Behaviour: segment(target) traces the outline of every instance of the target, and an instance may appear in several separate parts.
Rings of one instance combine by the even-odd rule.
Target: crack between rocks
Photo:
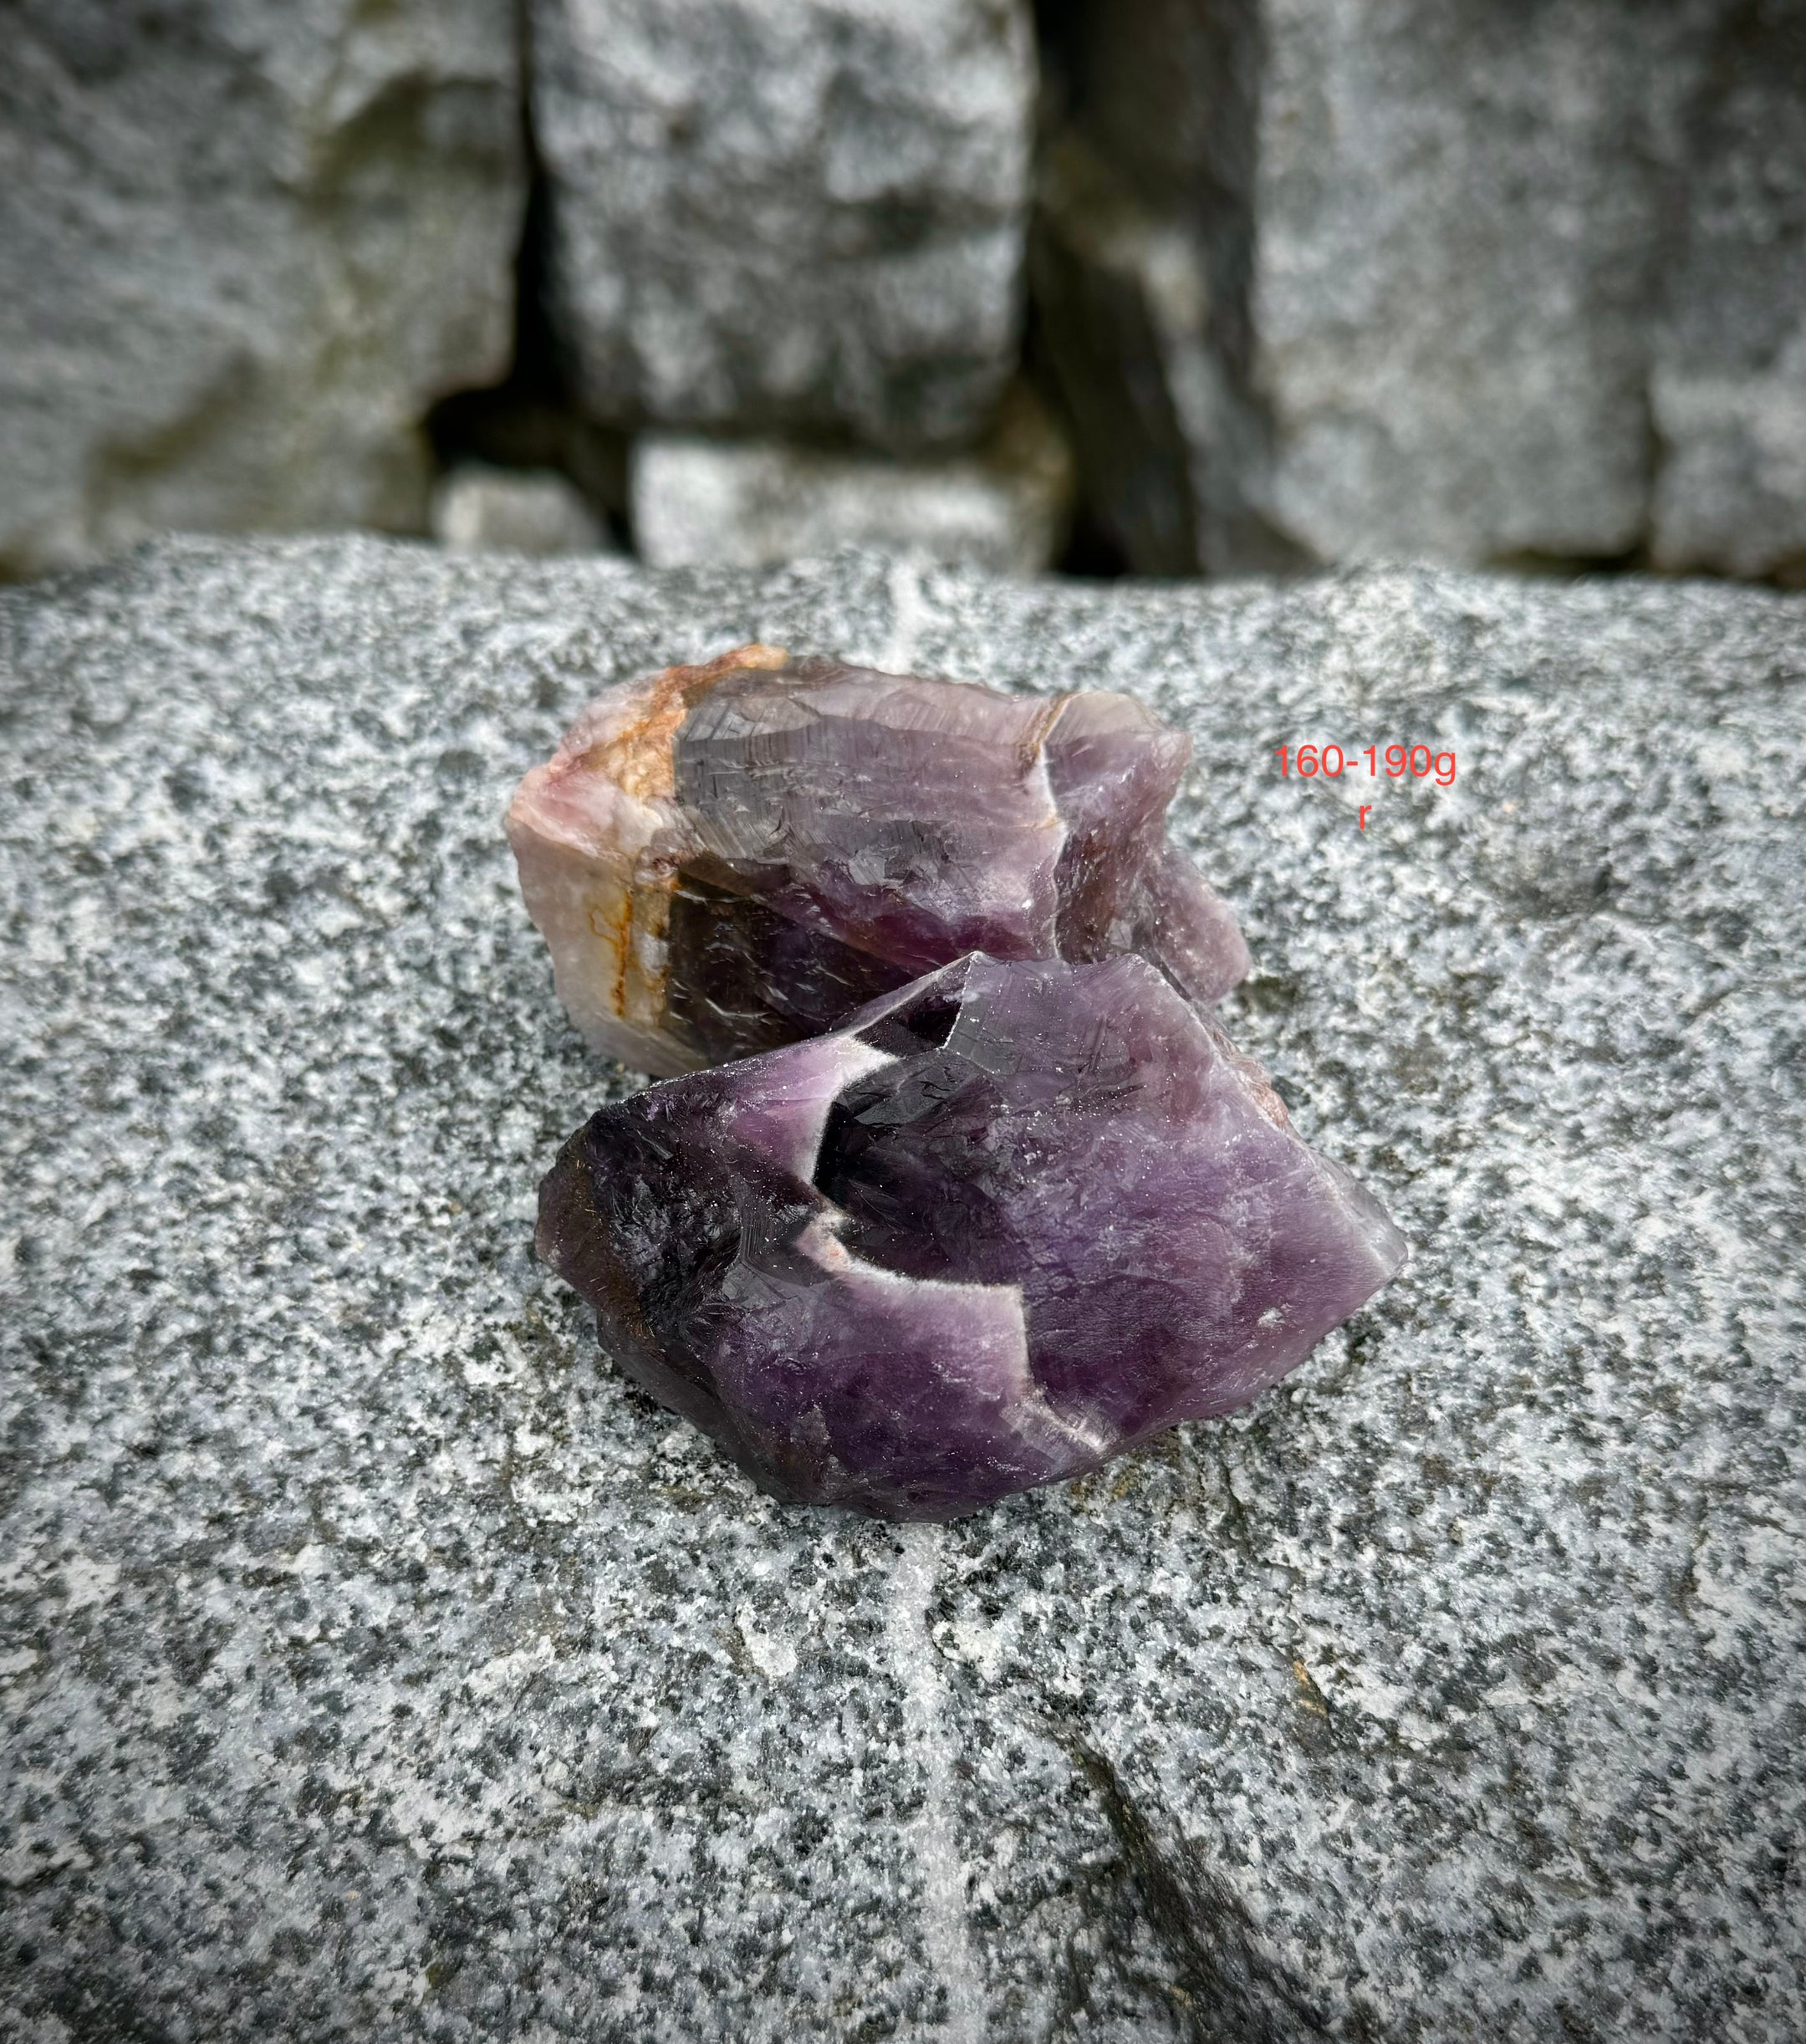
[[[1156,1838],[1147,1816],[1112,1762],[1099,1751],[1079,1740],[1069,1748],[1097,1796],[1143,1894],[1149,1923],[1176,1966],[1181,2001],[1196,2044],[1299,2044],[1299,2040],[1329,2036],[1327,2026],[1287,1972],[1262,1944],[1258,1929],[1235,1891],[1185,1851],[1175,1852]],[[1364,2022],[1358,2019],[1349,2034],[1367,2035]]]
[[[927,1611],[942,1557],[942,1530],[938,1525],[922,1523],[900,1527],[885,1628],[892,1664],[902,1692],[904,1724],[923,1774],[922,1809],[904,1835],[921,1873],[922,1940],[933,1975],[946,1991],[945,2017],[924,2021],[921,2031],[946,2044],[981,2044],[987,2029],[983,1986],[967,1914],[967,1872],[959,1848],[953,1799],[952,1746],[948,1730],[949,1695],[927,1628]]]
[[[890,563],[886,580],[892,606],[891,632],[876,665],[885,671],[903,674],[915,673],[920,638],[932,617],[932,608],[926,599],[917,565],[904,556]]]

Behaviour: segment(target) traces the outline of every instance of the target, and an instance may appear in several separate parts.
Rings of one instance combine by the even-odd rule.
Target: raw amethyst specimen
[[[772,1492],[900,1519],[947,1519],[1022,1489],[1089,1470],[1177,1421],[1227,1413],[1273,1384],[1397,1271],[1406,1245],[1370,1195],[1298,1139],[1262,1073],[1139,957],[1083,966],[971,956],[862,1009],[834,1033],[650,1088],[599,1113],[568,1142],[541,1189],[538,1246],[546,1261],[596,1307],[605,1346],[639,1383],[710,1433]]]
[[[559,996],[594,1048],[656,1074],[687,1071],[834,1028],[860,1005],[976,949],[1006,958],[1089,961],[1139,952],[1197,1002],[1212,1002],[1247,973],[1249,955],[1228,910],[1164,834],[1164,818],[1191,744],[1120,694],[1012,696],[977,685],[892,675],[750,645],[701,667],[678,667],[603,695],[580,716],[551,762],[525,776],[508,817],[528,912],[550,943]]]

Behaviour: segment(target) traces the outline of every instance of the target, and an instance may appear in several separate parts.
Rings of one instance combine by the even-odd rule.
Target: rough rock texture
[[[594,1049],[638,1069],[666,1076],[822,1033],[875,997],[976,950],[1010,959],[1099,960],[1135,951],[1150,960],[1190,1001],[1208,1006],[1247,975],[1251,956],[1230,909],[1166,833],[1166,812],[1184,774],[1191,742],[1125,693],[1079,691],[1026,699],[974,681],[890,673],[754,643],[603,691],[573,722],[553,757],[523,777],[505,820],[528,912],[548,942],[559,998]]]
[[[294,529],[344,523],[423,530],[431,466],[419,425],[431,400],[461,385],[491,382],[507,367],[513,308],[513,263],[523,203],[516,34],[508,11],[477,0],[436,0],[400,9],[331,0],[201,0],[173,9],[140,0],[17,0],[6,9],[0,78],[0,576],[77,559],[159,527]]]
[[[1801,108],[1806,105],[1806,20],[1792,0],[1686,0],[1657,8],[1615,0],[1528,9],[1499,0],[1451,8],[1412,0],[1131,0],[1063,9],[1066,120],[1048,161],[1035,273],[1050,353],[1068,391],[1091,486],[1137,565],[1166,572],[1408,555],[1457,561],[1620,556],[1650,547],[1665,564],[1774,573],[1799,554],[1806,359]]]
[[[1369,1194],[1299,1142],[1264,1073],[1139,957],[1082,966],[970,956],[858,1011],[840,1030],[669,1083],[601,1109],[567,1143],[541,1189],[537,1244],[546,1261],[595,1307],[604,1348],[636,1382],[717,1440],[763,1488],[788,1501],[840,1505],[897,1521],[948,1521],[1033,1486],[1089,1472],[1181,1420],[1222,1417],[1268,1390],[1395,1274],[1406,1246]]]
[[[477,461],[464,461],[450,471],[434,488],[431,521],[433,535],[441,543],[458,551],[508,551],[547,555],[612,551],[599,517],[574,484],[556,470],[541,468],[513,471]]]
[[[1019,0],[532,0],[535,130],[551,183],[553,287],[584,399],[599,417],[760,431],[779,426],[833,427],[883,446],[907,449],[977,436],[1013,365],[1028,186],[1028,145],[1035,74],[1027,6]]]
[[[636,440],[631,462],[632,514],[636,549],[653,566],[757,567],[772,565],[849,545],[911,553],[1006,573],[1033,573],[1051,567],[1065,537],[1073,492],[1071,455],[1043,415],[1028,413],[981,451],[913,460],[800,446],[774,441],[726,441],[690,434],[648,433]]]
[[[751,579],[455,557],[370,543],[169,548],[79,580],[0,594],[6,746],[5,1395],[4,1995],[24,2036],[337,2038],[1256,2040],[1671,2039],[1792,2044],[1806,2027],[1806,1618],[1799,840],[1806,606],[1761,592],[1366,574],[1278,590],[1037,589],[852,563]],[[1379,1192],[1417,1249],[1401,1278],[1268,1399],[1071,1486],[1030,1493],[939,1532],[777,1506],[605,1366],[584,1308],[532,1259],[533,1189],[574,1116],[615,1088],[563,1021],[496,828],[509,788],[599,686],[656,666],[676,640],[829,645],[880,663],[1137,689],[1197,738],[1192,791],[1262,965],[1230,1027],[1273,1072],[1302,1134]],[[1459,749],[1456,786],[1280,781],[1272,746],[1421,735]]]

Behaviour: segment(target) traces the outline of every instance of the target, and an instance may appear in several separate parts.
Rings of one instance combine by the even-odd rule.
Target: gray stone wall
[[[1644,553],[1665,566],[1762,574],[1800,570],[1801,416],[1806,404],[1806,17],[1797,6],[1695,0],[1655,8],[1612,0],[1556,8],[1472,0],[1456,8],[1392,0],[1130,0],[1074,9],[1061,47],[1065,124],[1045,176],[1040,285],[1055,359],[1107,512],[1135,563],[1169,573],[1390,556],[1463,561],[1610,560]]]
[[[1806,12],[1793,0],[1766,0],[1738,11],[1718,47],[1693,116],[1686,232],[1671,279],[1650,385],[1651,421],[1658,450],[1651,543],[1661,566],[1752,576],[1783,571],[1793,580],[1806,579]]]
[[[513,343],[514,253],[524,192],[516,29],[508,9],[487,0],[424,0],[404,8],[363,8],[349,0],[19,0],[6,12],[0,77],[0,573],[20,573],[93,554],[166,526],[242,530],[351,525],[422,529],[431,469],[421,423],[434,398],[504,373]]]
[[[554,288],[584,401],[600,415],[746,433],[785,427],[848,432],[874,445],[914,450],[980,436],[1018,358],[1035,71],[1028,12],[1014,0],[533,0],[536,130],[552,186]]]
[[[632,539],[638,436],[703,436],[683,511],[686,539],[742,562],[837,538],[890,542],[1036,571],[1062,559],[1075,510],[1058,482],[1077,457],[1079,559],[1162,575],[1277,571],[1375,558],[1539,568],[1642,566],[1795,583],[1806,579],[1806,8],[1800,0],[15,0],[0,89],[0,574],[93,557],[147,531],[365,526],[425,533],[435,474],[471,458],[563,471],[605,544]],[[995,450],[1037,393],[1061,441],[1020,488]],[[784,517],[745,477],[783,476]]]

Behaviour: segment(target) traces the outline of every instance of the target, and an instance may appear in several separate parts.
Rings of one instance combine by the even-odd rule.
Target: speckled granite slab
[[[996,585],[854,559],[756,579],[449,558],[375,543],[175,544],[76,580],[0,593],[4,766],[5,1638],[1,2008],[25,2039],[997,2040],[1795,2040],[1806,2028],[1806,1413],[1800,1283],[1806,603],[1742,590],[1374,573],[1287,588],[1134,590]],[[1074,1487],[1027,1495],[948,1529],[895,1529],[773,1503],[610,1370],[577,1302],[530,1259],[533,1190],[559,1141],[616,1085],[562,1017],[498,828],[508,792],[599,685],[751,639],[1013,684],[1129,689],[1194,734],[1197,757],[1176,813],[1247,931],[1257,971],[1223,1018],[1276,1075],[1305,1137],[1373,1185],[1416,1246],[1407,1272],[1273,1396]],[[1426,739],[1459,753],[1456,785],[1281,781],[1273,747]]]

